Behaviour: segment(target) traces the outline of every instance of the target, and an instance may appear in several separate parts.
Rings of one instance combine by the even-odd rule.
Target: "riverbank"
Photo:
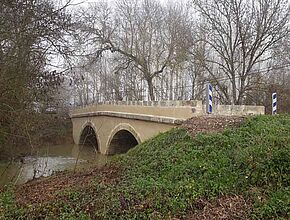
[[[194,125],[194,120],[190,121],[181,128],[171,130],[139,145],[125,154],[114,158],[110,163],[100,169],[93,169],[74,174],[68,172],[62,173],[46,179],[41,179],[16,187],[6,187],[0,194],[0,219],[44,219],[159,219],[255,219],[288,219],[290,212],[289,166],[290,162],[290,116],[259,116],[244,120],[239,128],[227,129],[223,133],[205,134],[196,134],[194,128],[205,124],[207,120]],[[207,126],[219,129],[225,126],[218,121]],[[234,126],[242,122],[234,121]],[[202,128],[201,132],[207,131]]]
[[[104,165],[110,158],[109,156],[100,154],[95,154],[94,148],[90,146],[80,146],[72,144],[63,144],[61,145],[55,145],[39,148],[37,154],[26,156],[21,157],[18,161],[0,161],[0,187],[6,185],[10,183],[17,185],[22,184],[30,180],[36,179],[40,177],[47,177],[55,173],[59,173],[60,171],[69,170],[71,171],[76,170],[88,169],[92,167],[100,167]]]
[[[37,153],[38,150],[52,145],[71,144],[73,143],[72,132],[72,124],[70,118],[66,115],[49,114],[39,113],[30,114],[30,121],[28,125],[21,125],[25,127],[18,126],[18,129],[10,129],[8,124],[2,123],[0,129],[0,161],[9,161],[18,160],[22,157],[27,156],[31,156]]]

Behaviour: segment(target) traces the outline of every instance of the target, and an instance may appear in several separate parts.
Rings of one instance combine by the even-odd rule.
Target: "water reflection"
[[[54,172],[66,170],[83,169],[88,168],[92,166],[96,166],[101,167],[109,160],[109,156],[102,155],[95,152],[94,148],[87,146],[81,146],[69,144],[70,145],[63,145],[51,146],[40,149],[34,156],[29,156],[25,157],[19,161],[13,162],[14,163],[8,162],[0,162],[0,185],[3,185],[12,182],[16,184],[24,183],[29,180],[43,176],[46,177],[53,174]]]

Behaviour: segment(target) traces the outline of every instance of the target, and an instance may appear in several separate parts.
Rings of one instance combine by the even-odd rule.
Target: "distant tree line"
[[[75,104],[82,105],[105,100],[163,100],[186,99],[205,99],[205,85],[209,82],[214,85],[215,103],[230,104],[270,105],[271,92],[277,87],[280,95],[280,110],[289,111],[289,99],[285,98],[290,85],[289,64],[289,2],[285,0],[242,0],[200,1],[176,2],[162,3],[157,0],[117,0],[112,3],[105,1],[98,1],[78,10],[74,18],[76,31],[75,46],[78,51],[78,56],[70,73],[73,87]]]

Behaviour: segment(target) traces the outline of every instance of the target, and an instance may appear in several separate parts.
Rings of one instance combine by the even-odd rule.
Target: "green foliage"
[[[265,193],[275,192],[290,185],[290,116],[258,116],[247,121],[238,129],[225,131],[223,134],[201,135],[192,140],[183,129],[174,129],[151,140],[133,149],[120,159],[125,167],[125,180],[127,181],[128,191],[143,195],[138,200],[148,200],[152,210],[162,213],[163,217],[173,213],[184,214],[195,199],[204,197],[209,199],[228,194],[242,194],[254,187],[266,188]],[[275,211],[263,215],[262,219],[276,213]],[[289,207],[289,203],[284,202],[284,207]],[[286,216],[285,212],[279,212]]]
[[[0,220],[9,219],[24,219],[23,216],[24,210],[16,205],[14,197],[14,188],[11,186],[6,186],[3,192],[0,192]]]
[[[254,219],[288,219],[290,215],[290,186],[276,190],[269,190],[267,194],[268,199],[264,202],[258,201],[256,202],[254,211],[253,216]]]
[[[182,218],[189,209],[194,209],[194,203],[197,199],[204,198],[210,200],[224,195],[241,194],[253,201],[252,219],[288,219],[290,215],[290,192],[289,188],[290,182],[290,116],[260,116],[251,118],[242,124],[240,128],[232,130],[227,130],[221,134],[199,135],[193,140],[185,130],[177,128],[149,140],[131,150],[126,154],[115,158],[113,163],[120,163],[123,171],[121,180],[116,184],[104,184],[99,176],[89,190],[65,191],[59,195],[58,202],[52,202],[48,205],[40,205],[33,209],[27,216],[38,216],[40,212],[45,216],[57,216],[61,218],[72,219],[77,218],[84,219],[162,219],[176,216]],[[3,210],[10,209],[9,206],[5,206]]]

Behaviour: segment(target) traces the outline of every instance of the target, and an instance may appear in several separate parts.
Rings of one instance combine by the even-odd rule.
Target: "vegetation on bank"
[[[67,115],[63,114],[52,114],[36,113],[26,112],[14,117],[15,121],[13,128],[12,128],[7,124],[3,123],[0,127],[0,160],[10,160],[26,154],[29,152],[33,153],[43,146],[51,145],[55,145],[65,143],[72,143],[72,124],[70,119]]]
[[[198,218],[200,212],[204,215],[205,207],[218,207],[217,201],[237,201],[230,198],[241,200],[240,206],[229,205],[228,219],[290,219],[290,116],[259,116],[248,119],[237,129],[226,130],[222,133],[204,135],[200,134],[194,139],[190,137],[184,129],[177,128],[156,137],[130,150],[127,154],[116,157],[106,168],[110,174],[110,166],[116,166],[120,167],[118,175],[113,177],[110,181],[104,181],[101,175],[95,175],[92,182],[88,186],[75,189],[64,188],[57,192],[55,198],[42,203],[27,202],[26,204],[17,202],[17,197],[13,187],[8,187],[0,193],[0,219],[102,219],[161,219],[174,217],[183,218]],[[231,210],[236,208],[235,212],[231,216]]]
[[[48,0],[42,0],[38,1],[30,0],[1,0],[0,7],[0,15],[1,19],[0,26],[0,153],[0,160],[7,160],[18,157],[18,151],[22,151],[23,147],[30,150],[37,146],[41,140],[46,142],[47,138],[52,139],[64,127],[63,122],[59,122],[52,113],[58,113],[57,117],[62,117],[63,113],[67,114],[69,106],[64,89],[64,76],[62,72],[58,71],[53,71],[49,66],[52,54],[57,51],[62,51],[65,36],[71,23],[71,16],[65,12],[65,6],[58,6],[58,3]],[[50,137],[49,134],[55,132]],[[70,50],[66,47],[67,52]],[[55,131],[51,130],[56,127]]]

